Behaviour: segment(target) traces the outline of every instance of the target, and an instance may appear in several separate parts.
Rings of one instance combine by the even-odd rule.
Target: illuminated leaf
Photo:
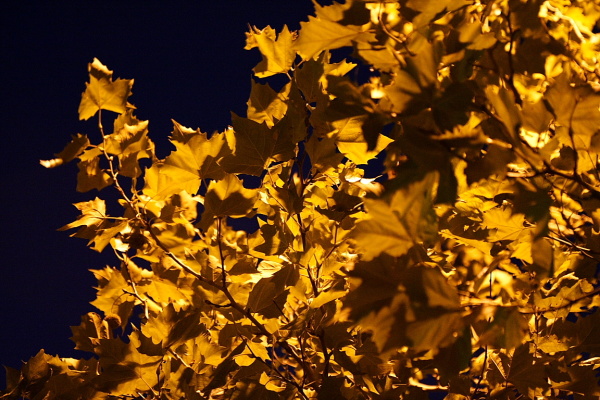
[[[81,160],[78,164],[79,172],[77,176],[77,191],[84,192],[94,189],[100,190],[112,184],[113,180],[108,173],[99,167],[100,160],[96,157],[89,160]]]
[[[233,128],[226,131],[225,136],[233,154],[227,155],[219,161],[219,165],[226,171],[230,173],[242,173],[256,176],[260,176],[271,158],[275,147],[276,139],[266,123],[260,123],[232,114],[232,120]]]
[[[600,120],[600,95],[591,90],[587,87],[572,87],[566,71],[556,78],[554,84],[547,90],[545,98],[555,117],[557,123],[568,128],[577,139],[576,145],[586,148],[590,146],[592,136],[597,132]]]
[[[245,49],[248,50],[257,46],[264,59],[254,67],[253,71],[257,77],[263,78],[281,73],[286,73],[290,70],[296,55],[293,45],[295,38],[295,33],[290,31],[285,24],[283,28],[276,39],[276,32],[269,26],[261,30],[257,29],[256,27],[252,27],[250,31],[246,33],[246,44]]]
[[[253,83],[249,101],[248,102],[248,118],[259,123],[266,122],[267,126],[272,127],[277,121],[282,119],[288,109],[287,102],[291,86],[291,84],[287,84],[279,93],[275,92],[268,84],[263,85],[258,83]]]
[[[508,375],[507,380],[516,386],[520,393],[531,398],[537,395],[541,395],[549,385],[545,372],[545,366],[541,361],[537,360],[529,353],[527,345],[522,345],[515,350]]]
[[[495,208],[487,211],[484,215],[484,226],[490,229],[494,229],[495,233],[490,236],[490,240],[496,241],[505,240],[515,240],[530,230],[529,228],[525,227],[525,220],[523,214],[512,214],[511,210],[506,208]]]
[[[349,118],[332,122],[332,126],[337,129],[329,135],[333,137],[340,152],[356,164],[365,164],[388,146],[393,140],[384,135],[378,134],[375,147],[368,151],[369,146],[365,140],[363,133],[363,125],[367,119],[366,115]]]
[[[434,187],[437,177],[435,173],[430,173],[421,180],[413,183],[393,193],[389,202],[382,199],[365,199],[365,205],[369,216],[366,220],[359,222],[353,232],[353,236],[357,239],[359,245],[363,252],[364,259],[369,260],[383,252],[396,256],[404,254],[413,246],[425,240],[430,240],[435,233],[435,226],[436,216],[432,209],[434,192]]]
[[[354,42],[367,42],[373,40],[373,34],[365,31],[363,27],[350,25],[342,25],[334,21],[308,16],[308,22],[300,22],[301,28],[298,38],[294,44],[294,47],[298,53],[304,60],[308,60],[314,57],[324,50],[334,49],[350,45]]]
[[[112,77],[113,71],[111,71],[96,58],[94,58],[93,62],[88,65],[89,76],[90,80],[86,85],[86,89],[82,96],[81,102],[79,106],[79,119],[86,120],[95,115],[97,111],[103,109],[122,114],[126,112],[127,100],[131,93],[131,89],[133,84],[133,80],[118,79],[113,81]]]
[[[148,121],[139,121],[133,118],[129,118],[116,132],[108,136],[106,142],[106,152],[117,155],[120,163],[120,174],[133,178],[140,176],[141,172],[138,162],[139,158],[152,158],[154,150],[154,145],[151,140],[147,137],[148,131]]]
[[[178,193],[184,190],[191,194],[197,193],[202,179],[220,179],[225,176],[225,172],[218,162],[224,156],[230,154],[225,138],[225,134],[215,133],[209,140],[205,133],[198,133],[188,138],[187,142],[173,141],[176,149],[167,157],[162,165],[153,165],[147,172],[146,185],[143,193],[154,199],[163,199],[173,194]],[[176,128],[180,125],[175,123]]]
[[[40,164],[47,168],[53,168],[68,162],[74,159],[80,155],[90,144],[89,140],[86,135],[77,134],[73,139],[60,153],[56,154],[56,158],[49,160],[41,160]]]
[[[202,219],[201,225],[205,226],[211,222],[213,217],[222,217],[226,216],[233,217],[244,217],[251,211],[256,201],[258,195],[256,189],[247,189],[243,187],[242,181],[232,174],[227,174],[222,180],[210,182],[204,201],[205,210]]]

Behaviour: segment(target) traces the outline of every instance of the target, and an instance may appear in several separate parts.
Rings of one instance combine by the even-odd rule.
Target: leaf
[[[382,199],[364,199],[365,204],[368,214],[368,218],[358,223],[352,233],[363,253],[363,259],[368,260],[384,252],[394,256],[404,255],[413,246],[424,241],[431,240],[436,233],[435,226],[436,217],[433,208],[434,188],[438,173],[430,172],[422,180],[410,183],[406,186],[394,192],[388,202]]]
[[[496,207],[484,213],[483,226],[489,229],[495,229],[494,233],[488,238],[493,241],[510,240],[516,240],[524,235],[532,229],[524,226],[525,220],[523,214],[512,214],[512,211],[508,208]]]
[[[137,349],[141,343],[137,332],[133,332],[129,337],[129,343],[125,344],[119,339],[102,339],[98,348],[98,352],[100,356],[100,364],[103,372],[94,379],[94,384],[102,391],[110,393],[120,393],[124,395],[137,395],[138,391],[148,391],[157,384],[158,378],[156,371],[162,359],[162,356],[150,356],[140,353]]]
[[[318,308],[330,302],[345,296],[347,292],[343,291],[330,290],[322,292],[308,305],[312,308]]]
[[[276,32],[269,26],[261,30],[257,29],[254,25],[246,35],[246,44],[245,49],[248,50],[257,47],[261,53],[263,57],[262,61],[253,68],[254,73],[258,78],[263,78],[281,73],[287,73],[291,68],[296,55],[293,45],[293,43],[296,38],[295,32],[290,32],[285,24],[283,28],[276,39]]]
[[[113,180],[107,172],[100,168],[99,164],[100,160],[96,157],[89,160],[81,160],[78,164],[79,171],[77,177],[77,186],[76,190],[79,192],[85,192],[94,189],[100,190],[112,184]]]
[[[171,302],[159,313],[155,316],[150,316],[147,322],[143,325],[141,330],[144,335],[152,339],[154,343],[162,343],[163,349],[174,348],[190,339],[196,338],[206,331],[205,327],[200,321],[201,311],[196,309],[183,310],[177,311]]]
[[[86,135],[77,134],[73,136],[73,139],[60,153],[56,154],[56,158],[49,160],[40,160],[41,165],[47,168],[53,168],[55,167],[71,161],[80,155],[90,144],[89,140]]]
[[[527,322],[516,307],[498,307],[495,311],[491,324],[486,324],[485,331],[480,333],[479,341],[483,345],[489,345],[500,348],[512,349],[521,345],[528,331],[528,326]]]
[[[83,92],[81,102],[79,106],[79,119],[86,120],[95,115],[99,110],[103,109],[115,112],[121,114],[125,113],[127,108],[127,100],[131,93],[131,89],[133,84],[133,80],[118,79],[113,81],[112,77],[113,71],[111,71],[96,58],[94,58],[93,62],[88,65],[89,76],[90,80],[86,85],[86,90]]]
[[[259,123],[265,122],[270,129],[279,120],[281,120],[286,113],[288,107],[287,103],[292,85],[289,83],[284,86],[279,93],[275,92],[268,84],[262,84],[253,82],[250,97],[248,101],[248,118]]]
[[[540,337],[537,343],[537,347],[544,352],[548,354],[552,354],[558,352],[567,351],[569,348],[568,344],[562,341],[555,335],[549,335],[547,336]]]
[[[118,315],[121,320],[121,326],[123,328],[127,324],[133,308],[138,301],[133,296],[125,294],[123,290],[129,290],[130,284],[125,278],[121,272],[111,267],[107,267],[102,270],[90,270],[98,282],[96,299],[90,303],[106,315],[114,313]]]
[[[271,309],[278,296],[284,295],[289,286],[294,286],[299,278],[298,270],[291,266],[286,266],[279,270],[272,276],[261,279],[253,288],[249,296],[247,306],[253,312],[257,312],[272,317],[276,317],[280,315],[280,311],[276,306],[274,310]],[[275,315],[270,315],[275,312]]]
[[[516,386],[520,393],[530,398],[537,396],[543,395],[545,389],[549,387],[545,371],[545,365],[538,359],[536,360],[528,350],[529,346],[525,344],[518,347],[515,351],[513,355],[507,380]]]
[[[393,140],[385,136],[378,133],[376,143],[373,149],[368,149],[369,146],[365,139],[363,132],[363,127],[368,118],[368,114],[345,119],[332,122],[331,124],[336,130],[327,135],[334,139],[340,152],[357,165],[366,164],[388,146]]]
[[[425,351],[442,347],[446,347],[454,342],[459,332],[461,332],[464,326],[462,318],[459,312],[445,313],[439,316],[411,323],[407,328],[406,336],[410,339],[412,347],[416,352]]]
[[[351,45],[353,41],[356,42],[366,42],[373,41],[374,38],[372,33],[366,32],[364,28],[360,26],[346,25],[346,26],[330,20],[320,19],[309,15],[308,22],[300,22],[301,27],[298,38],[293,45],[295,49],[304,60],[309,60],[325,50],[329,50]]]
[[[199,133],[189,137],[186,143],[177,140],[173,142],[176,148],[165,160],[163,164],[155,164],[146,171],[145,186],[143,190],[144,194],[156,200],[164,199],[183,190],[192,195],[197,193],[202,179],[222,179],[226,173],[218,163],[220,159],[231,153],[226,141],[225,134],[214,133],[209,140],[206,134]],[[176,131],[181,128],[178,123],[174,122]]]
[[[230,217],[237,218],[247,216],[252,209],[258,197],[258,193],[256,189],[247,189],[243,187],[242,181],[232,174],[227,174],[224,178],[218,181],[210,182],[204,201],[205,210],[202,216],[201,226],[208,227],[212,221],[213,217]]]
[[[249,349],[254,357],[259,358],[264,361],[269,361],[272,359],[271,358],[268,353],[266,346],[261,341],[257,342],[253,340],[248,340],[247,342],[246,340],[246,345]]]
[[[107,339],[109,336],[101,334],[103,330],[108,328],[108,326],[103,327],[102,318],[96,313],[91,312],[81,317],[81,322],[79,326],[72,326],[71,330],[74,336],[70,339],[76,344],[75,349],[84,351],[93,352],[95,345],[91,339],[98,339],[100,338]]]
[[[496,86],[489,86],[485,88],[485,93],[488,99],[494,108],[498,117],[506,127],[512,137],[516,137],[516,133],[518,132],[522,122],[521,114],[516,105],[514,95],[512,92],[507,89]]]
[[[306,101],[310,103],[315,102],[323,90],[323,86],[321,82],[321,79],[324,73],[325,52],[318,60],[311,59],[303,63],[296,71],[294,77],[299,89],[301,90]]]
[[[58,229],[61,230],[66,230],[78,227],[84,227],[79,230],[83,233],[83,231],[90,231],[94,233],[106,222],[106,205],[105,201],[97,197],[94,200],[76,203],[74,205],[81,213],[77,220]]]
[[[547,90],[544,98],[551,111],[554,115],[557,123],[568,128],[572,135],[577,139],[575,143],[585,149],[589,148],[591,144],[591,138],[599,130],[600,116],[600,94],[596,93],[587,86],[577,87],[572,86],[567,71],[555,78],[555,81]]]
[[[258,123],[249,119],[232,114],[232,121],[233,129],[228,129],[225,133],[228,145],[232,150],[232,154],[226,155],[219,163],[226,172],[233,173],[240,173],[258,176],[262,174],[272,156],[275,147],[276,139],[266,123]]]
[[[154,145],[151,140],[147,137],[148,131],[148,121],[139,121],[134,118],[128,118],[128,121],[123,121],[122,126],[118,127],[118,119],[115,123],[117,128],[113,134],[107,136],[105,142],[107,152],[118,156],[119,162],[119,174],[129,177],[135,178],[141,175],[141,170],[137,161],[142,158],[151,158],[154,154]],[[121,114],[120,118],[125,116]]]

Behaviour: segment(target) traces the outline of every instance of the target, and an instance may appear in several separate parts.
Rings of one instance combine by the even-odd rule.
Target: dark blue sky
[[[164,156],[171,150],[166,140],[171,131],[171,117],[184,125],[210,132],[224,129],[230,122],[230,110],[243,115],[250,89],[251,69],[260,59],[258,51],[243,50],[248,23],[261,28],[269,24],[279,31],[285,23],[293,30],[314,11],[311,0],[277,1],[203,1],[169,2],[149,1],[55,2],[27,1],[3,2],[0,6],[0,30],[2,86],[0,90],[1,180],[0,226],[2,255],[0,261],[0,364],[17,368],[43,347],[47,353],[68,357],[90,356],[74,350],[69,326],[79,324],[80,316],[95,309],[88,303],[94,299],[94,278],[88,270],[117,264],[109,252],[98,254],[86,248],[86,242],[55,230],[76,218],[78,213],[71,203],[93,199],[98,193],[94,191],[81,194],[75,192],[77,169],[75,163],[48,171],[39,165],[39,160],[52,158],[76,133],[97,134],[93,123],[78,121],[77,109],[87,78],[87,64],[96,56],[113,71],[115,77],[135,79],[131,101],[138,109],[137,118],[150,120],[150,135],[159,147],[159,155]],[[5,387],[3,368],[0,374],[0,389]]]

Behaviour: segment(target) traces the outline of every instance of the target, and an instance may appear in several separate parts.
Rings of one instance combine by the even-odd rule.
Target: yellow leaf
[[[224,170],[230,173],[240,173],[258,176],[262,174],[272,155],[275,148],[276,140],[273,133],[269,128],[266,123],[258,123],[250,119],[240,117],[232,113],[232,121],[233,129],[228,129],[225,134],[228,146],[232,149],[233,154],[228,155],[219,161]]]
[[[291,83],[289,83],[278,93],[273,90],[268,84],[262,84],[253,82],[250,97],[248,101],[248,110],[247,112],[248,118],[259,123],[265,122],[269,128],[273,127],[278,120],[281,120],[286,113],[288,107],[287,103],[291,87]]]
[[[483,225],[489,229],[495,229],[495,233],[490,236],[489,240],[495,241],[506,240],[516,240],[531,229],[524,226],[525,219],[523,214],[512,214],[511,208],[502,208],[498,207],[487,211],[484,215]]]
[[[205,212],[209,212],[216,216],[240,217],[244,217],[250,212],[256,201],[258,194],[257,189],[247,189],[243,187],[242,181],[232,174],[227,174],[222,180],[210,182],[205,198]]]
[[[113,82],[112,77],[113,71],[111,71],[96,58],[94,58],[93,62],[88,65],[90,80],[86,85],[86,89],[82,96],[79,108],[79,119],[86,120],[94,115],[101,109],[112,111],[121,114],[126,112],[127,100],[131,93],[131,89],[133,84],[133,80],[118,79]]]
[[[294,47],[304,60],[309,60],[325,50],[334,49],[351,45],[353,41],[358,42],[368,42],[374,40],[374,34],[365,31],[363,27],[350,25],[342,25],[334,21],[321,19],[310,16],[308,22],[300,22],[301,29],[299,33],[299,37],[294,44]]]
[[[266,347],[263,343],[259,343],[249,340],[245,342],[247,346],[255,357],[258,358],[263,359],[261,360],[266,361],[271,360]]]
[[[337,146],[341,153],[357,165],[366,164],[390,144],[393,140],[383,135],[379,134],[377,138],[376,145],[373,150],[368,150],[368,144],[364,138],[363,129],[363,125],[368,116],[366,115],[360,115],[332,122],[331,125],[337,129],[327,136],[334,138]]]
[[[314,309],[318,308],[325,304],[342,297],[348,292],[345,291],[328,290],[328,291],[322,292],[311,302],[309,306]]]
[[[89,140],[86,135],[76,134],[78,135],[73,136],[73,139],[60,153],[56,154],[56,159],[46,160],[41,160],[40,163],[43,166],[47,168],[52,168],[63,164],[72,160],[80,155],[90,144]]]
[[[399,256],[406,253],[413,245],[430,239],[437,234],[437,218],[433,209],[433,202],[438,173],[434,171],[427,174],[422,180],[411,183],[393,193],[389,203],[382,199],[364,199],[365,205],[368,212],[368,218],[358,223],[352,234],[356,239],[363,252],[363,259],[369,260],[383,252],[393,256]]]
[[[281,73],[285,73],[290,70],[296,55],[292,44],[296,37],[295,32],[290,32],[286,24],[277,38],[275,31],[269,26],[261,30],[257,29],[256,27],[252,27],[250,31],[246,33],[247,40],[245,49],[251,49],[257,46],[263,57],[262,61],[254,67],[253,71],[257,77],[263,78]]]
[[[188,138],[187,142],[172,141],[176,148],[165,160],[162,165],[155,164],[146,171],[144,194],[156,200],[164,199],[183,190],[193,195],[199,190],[201,179],[220,179],[226,174],[217,161],[222,157],[230,153],[224,134],[214,133],[209,140],[206,134],[200,132]],[[176,129],[180,126],[175,122]]]

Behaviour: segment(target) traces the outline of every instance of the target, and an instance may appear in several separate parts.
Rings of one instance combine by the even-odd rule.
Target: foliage
[[[116,79],[97,58],[89,66],[90,77],[79,108],[80,119],[98,118],[99,139],[78,134],[54,160],[41,161],[47,168],[78,159],[77,191],[116,189],[118,205],[99,197],[75,205],[82,215],[61,229],[72,230],[96,251],[113,251],[120,265],[92,271],[98,281],[95,308],[72,329],[76,349],[93,353],[91,359],[63,359],[40,352],[18,371],[8,368],[8,387],[2,399],[270,399],[423,399],[440,394],[448,399],[587,398],[599,395],[600,328],[598,266],[600,259],[600,133],[599,6],[593,1],[348,0],[345,4],[319,6],[298,31],[250,28],[245,49],[257,48],[264,58],[256,67],[246,116],[232,115],[231,127],[209,135],[174,122],[171,153],[163,160],[156,157],[146,121],[138,120],[129,101],[133,80]],[[108,133],[105,110],[118,114]]]

